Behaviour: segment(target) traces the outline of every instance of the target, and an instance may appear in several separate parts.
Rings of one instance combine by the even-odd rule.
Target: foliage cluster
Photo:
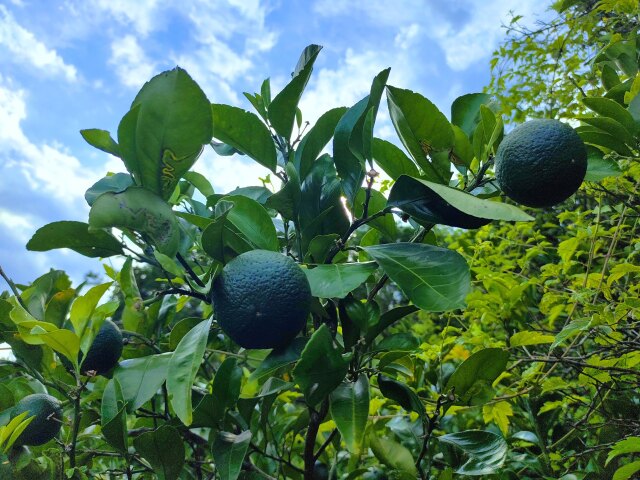
[[[267,78],[257,94],[245,94],[258,114],[208,101],[195,82],[180,68],[156,76],[142,88],[118,127],[116,142],[106,130],[83,130],[88,143],[122,159],[128,173],[108,174],[87,191],[89,222],[55,222],[39,229],[27,245],[33,251],[68,248],[87,256],[125,258],[119,271],[105,264],[108,283],[73,287],[65,272],[51,271],[27,285],[16,285],[0,270],[12,289],[0,297],[0,340],[9,343],[16,360],[0,363],[0,478],[146,478],[448,479],[460,476],[507,478],[631,478],[640,468],[638,292],[640,145],[640,40],[624,25],[639,11],[623,2],[600,2],[585,10],[582,2],[563,1],[556,7],[565,20],[548,31],[567,31],[562,54],[578,55],[586,26],[605,26],[615,17],[618,31],[587,45],[598,49],[589,70],[555,59],[556,69],[570,69],[579,88],[563,90],[558,101],[589,149],[587,183],[574,197],[550,210],[525,212],[501,198],[491,176],[492,159],[504,135],[503,116],[520,119],[557,94],[522,99],[527,107],[516,110],[518,81],[538,88],[519,63],[493,84],[500,92],[465,94],[452,104],[450,121],[422,94],[387,85],[388,69],[373,79],[370,94],[352,106],[331,109],[309,129],[297,106],[321,48],[313,44],[303,51],[289,83],[274,97]],[[224,264],[252,249],[284,253],[303,265],[314,298],[303,334],[279,350],[240,349],[219,326],[210,298]],[[220,194],[191,168],[205,146],[221,155],[244,154],[272,171],[262,184]],[[60,436],[42,446],[15,446],[30,418],[10,416],[15,404],[29,394],[46,392],[62,400],[65,414]],[[117,368],[101,376],[83,368],[82,361],[107,318],[121,326],[125,348]],[[402,148],[372,135],[383,95]],[[506,43],[501,58],[548,62],[533,43]],[[322,153],[331,141],[333,154]],[[380,180],[379,169],[391,180]]]

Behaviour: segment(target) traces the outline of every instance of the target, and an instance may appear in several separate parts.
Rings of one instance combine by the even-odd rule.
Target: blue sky
[[[301,104],[304,118],[312,122],[323,112],[337,106],[350,106],[367,94],[374,75],[391,66],[390,84],[420,92],[436,104],[448,117],[450,103],[461,94],[479,91],[489,82],[489,58],[504,33],[500,25],[509,21],[511,11],[524,16],[527,24],[544,14],[548,3],[532,0],[242,0],[0,0],[0,239],[0,265],[18,282],[28,282],[52,268],[64,268],[77,280],[89,271],[102,272],[100,262],[63,250],[46,253],[26,252],[25,244],[37,228],[54,220],[87,220],[88,208],[83,198],[84,191],[108,171],[125,171],[120,161],[85,144],[78,132],[84,128],[102,128],[113,132],[141,85],[155,74],[180,64],[200,84],[211,101],[250,108],[241,92],[257,92],[263,79],[270,76],[274,93],[284,86],[302,48],[313,42],[324,46]],[[255,185],[266,171],[245,157],[218,157],[210,150],[195,165],[221,194],[240,185]],[[384,106],[378,115],[377,136],[397,141]]]

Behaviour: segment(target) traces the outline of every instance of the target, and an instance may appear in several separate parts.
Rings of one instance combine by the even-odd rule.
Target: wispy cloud
[[[90,9],[97,9],[107,14],[120,23],[131,28],[140,35],[145,36],[160,26],[158,20],[160,4],[159,0],[92,0],[89,5]]]
[[[135,37],[132,35],[125,35],[126,36],[114,40],[111,45],[111,56],[109,63],[113,66],[118,77],[121,83],[126,86],[138,89],[156,73],[156,65],[147,56]]]
[[[78,74],[75,66],[67,64],[61,56],[54,50],[49,48],[41,41],[36,38],[34,34],[17,23],[15,19],[5,6],[0,5],[0,60],[9,61],[27,65],[37,69],[46,75],[61,76],[72,82],[77,80]]]

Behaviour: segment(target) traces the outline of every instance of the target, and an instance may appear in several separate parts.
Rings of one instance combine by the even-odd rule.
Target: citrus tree
[[[520,370],[519,348],[551,344],[553,350],[589,327],[542,333],[522,323],[491,316],[496,307],[470,286],[500,272],[502,264],[481,264],[464,238],[452,234],[461,230],[490,231],[492,221],[511,233],[534,228],[539,211],[524,212],[501,195],[522,180],[516,175],[491,176],[493,164],[562,163],[571,186],[551,203],[569,198],[585,178],[596,181],[625,170],[625,179],[638,177],[632,159],[638,139],[637,90],[630,81],[625,100],[592,97],[594,115],[583,121],[592,127],[562,130],[555,149],[542,147],[528,160],[524,153],[541,146],[540,135],[504,135],[503,120],[491,95],[476,92],[454,100],[449,119],[421,94],[387,84],[388,68],[373,78],[369,95],[352,106],[330,109],[309,128],[298,105],[321,47],[312,44],[302,52],[289,83],[274,96],[267,78],[256,93],[245,93],[256,114],[231,105],[211,104],[197,84],[180,68],[161,73],[145,84],[120,122],[115,139],[103,129],[82,130],[88,143],[123,160],[123,173],[108,173],[86,192],[89,222],[55,222],[39,229],[26,246],[35,252],[67,247],[85,256],[120,259],[117,269],[105,263],[106,283],[73,287],[65,272],[53,270],[27,285],[16,285],[1,271],[13,291],[0,298],[1,339],[10,345],[16,361],[3,361],[0,391],[1,478],[222,478],[450,478],[457,475],[552,475],[555,470],[542,446],[543,435],[526,427],[510,433],[511,398],[532,398],[541,377]],[[273,172],[261,184],[216,194],[208,180],[191,169],[205,147],[221,155],[244,154]],[[373,136],[375,121],[383,96],[401,146]],[[526,205],[547,205],[551,191],[546,176],[534,176]],[[516,314],[530,284],[504,284]],[[158,272],[151,289],[139,287],[140,272]],[[622,127],[628,135],[622,142],[608,130]],[[464,317],[485,308],[480,323]],[[611,459],[633,452],[624,443]],[[538,463],[535,457],[541,447],[548,463]],[[495,287],[485,284],[489,300]],[[498,329],[493,318],[504,320]]]

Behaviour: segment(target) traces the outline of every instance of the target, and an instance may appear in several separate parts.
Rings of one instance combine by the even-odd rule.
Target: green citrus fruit
[[[585,177],[587,166],[587,153],[584,143],[575,131],[568,125],[557,120],[548,119],[530,120],[517,127],[504,138],[496,153],[495,162],[495,173],[498,184],[506,195],[520,204],[532,207],[547,207],[565,200],[577,191]]]
[[[105,320],[87,353],[85,358],[81,366],[81,372],[86,373],[90,371],[94,371],[100,375],[104,374],[113,368],[118,362],[123,350],[123,338],[119,328],[110,320]]]
[[[289,343],[304,327],[310,310],[311,296],[310,287],[305,274],[295,261],[279,253],[265,250],[253,250],[240,255],[229,262],[214,283],[212,301],[217,319],[222,329],[234,342],[245,348],[267,349],[280,347]]]
[[[62,416],[62,405],[57,399],[47,394],[39,394],[29,395],[21,399],[13,408],[11,414],[11,419],[25,412],[29,412],[27,417],[36,416],[20,435],[14,445],[27,445],[34,446],[41,445],[46,443],[57,435],[61,428]]]

